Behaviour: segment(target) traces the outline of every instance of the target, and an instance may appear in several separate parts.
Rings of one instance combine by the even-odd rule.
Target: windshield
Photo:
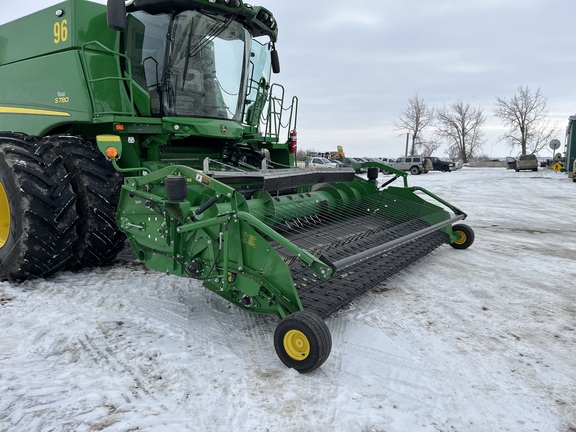
[[[147,88],[151,96],[151,110],[153,115],[181,117],[205,117],[241,121],[246,92],[245,75],[247,68],[245,61],[250,43],[250,34],[238,23],[230,19],[206,15],[197,11],[186,11],[171,17],[165,14],[152,15],[140,11],[129,16],[126,46],[128,55],[131,60],[134,78],[140,85]],[[167,41],[166,34],[171,36]]]

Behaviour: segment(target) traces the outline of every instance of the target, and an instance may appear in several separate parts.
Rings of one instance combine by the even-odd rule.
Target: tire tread
[[[65,266],[71,256],[71,251],[77,240],[74,227],[79,219],[74,206],[75,199],[62,158],[49,149],[41,145],[38,139],[21,134],[0,133],[0,157],[3,171],[1,179],[11,186],[7,192],[11,210],[11,231],[8,242],[0,251],[0,279],[19,280],[50,276]]]
[[[115,222],[115,216],[122,183],[122,177],[103,156],[93,143],[80,137],[72,136],[50,136],[43,140],[45,145],[53,148],[64,160],[64,164],[70,176],[72,187],[77,196],[76,207],[80,220],[77,226],[77,233],[79,240],[76,246],[73,258],[69,261],[68,268],[77,269],[102,265],[114,259],[124,246],[125,236],[119,229]]]

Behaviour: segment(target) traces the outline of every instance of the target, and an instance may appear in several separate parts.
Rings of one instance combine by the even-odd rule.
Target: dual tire
[[[113,259],[123,247],[124,238],[114,223],[114,216],[121,183],[121,178],[89,142],[78,137],[58,136],[42,138],[32,137],[22,134],[0,133],[0,280],[22,280],[49,276],[64,268],[73,269],[103,264]]]
[[[91,142],[78,137],[68,136],[55,136],[44,139],[44,143],[53,149],[56,155],[60,156],[70,178],[70,183],[76,196],[76,208],[79,218],[76,228],[77,241],[73,256],[66,265],[69,269],[77,269],[102,265],[112,260],[123,248],[125,236],[117,227],[115,220],[116,211],[122,183],[122,177]]]

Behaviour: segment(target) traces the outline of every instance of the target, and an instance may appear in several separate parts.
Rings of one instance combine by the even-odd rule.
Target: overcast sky
[[[312,1],[254,0],[254,4],[265,6],[273,12],[279,24],[278,48],[283,72],[273,78],[285,86],[287,95],[297,95],[300,103],[298,119],[299,144],[301,148],[329,152],[341,144],[348,155],[388,157],[397,157],[405,152],[405,135],[393,128],[409,98],[417,94],[432,108],[459,100],[483,109],[488,119],[485,129],[487,141],[482,153],[493,156],[506,156],[510,150],[497,139],[503,131],[499,122],[492,114],[495,97],[512,97],[519,86],[528,86],[535,91],[538,87],[548,99],[551,120],[558,122],[561,131],[557,138],[564,142],[563,136],[568,117],[576,113],[576,32],[574,28],[576,0],[402,0]],[[23,2],[3,2],[2,23],[56,3],[51,0],[27,0]],[[547,148],[540,156],[551,156]]]

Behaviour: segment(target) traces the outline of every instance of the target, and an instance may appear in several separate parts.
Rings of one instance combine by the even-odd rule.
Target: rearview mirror
[[[108,0],[107,5],[107,21],[108,27],[115,30],[122,31],[126,28],[126,6],[124,0]]]
[[[280,63],[278,53],[274,47],[271,51],[271,60],[272,72],[276,74],[280,73]]]

